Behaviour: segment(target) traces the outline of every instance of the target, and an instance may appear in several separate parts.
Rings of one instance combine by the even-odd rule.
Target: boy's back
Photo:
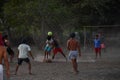
[[[6,49],[2,46],[0,46],[0,64],[2,64],[2,62],[3,56],[6,51]]]
[[[68,46],[69,50],[77,50],[78,46],[78,41],[75,39],[69,39],[68,42]]]
[[[18,46],[19,54],[19,58],[27,58],[29,56],[27,55],[30,50],[31,52],[31,49],[29,45],[25,44],[21,44]]]

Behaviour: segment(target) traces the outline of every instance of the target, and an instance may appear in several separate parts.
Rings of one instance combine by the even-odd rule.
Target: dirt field
[[[18,71],[18,74],[14,76],[15,66],[17,63],[17,59],[15,58],[14,62],[10,64],[11,77],[10,80],[120,80],[120,49],[118,48],[107,48],[106,52],[103,52],[102,54],[102,58],[96,59],[94,58],[95,56],[92,50],[90,49],[85,50],[87,51],[82,50],[82,54],[81,58],[78,58],[78,64],[79,74],[75,75],[72,71],[72,67],[70,61],[66,62],[64,58],[64,57],[59,54],[56,56],[55,60],[51,63],[44,63],[42,62],[43,56],[43,52],[35,48],[34,47],[33,51],[32,51],[35,57],[35,60],[33,60],[30,58],[32,65],[32,71],[33,75],[29,75],[28,72],[27,66],[24,62],[21,66]],[[64,53],[67,55],[68,55],[68,52]]]

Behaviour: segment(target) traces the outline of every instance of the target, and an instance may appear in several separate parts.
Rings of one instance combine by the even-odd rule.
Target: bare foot
[[[43,62],[46,62],[46,59],[43,59]]]
[[[32,75],[31,71],[29,74],[30,75]]]
[[[75,71],[74,73],[76,76],[79,72],[80,71]]]
[[[17,73],[14,73],[14,75],[17,75]]]

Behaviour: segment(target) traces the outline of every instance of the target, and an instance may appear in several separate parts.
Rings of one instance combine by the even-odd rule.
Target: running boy
[[[54,59],[56,54],[59,52],[65,57],[65,58],[67,62],[67,59],[65,55],[62,50],[62,47],[61,49],[58,42],[54,37],[53,42],[53,54],[52,59]]]
[[[31,72],[31,65],[30,61],[28,57],[28,53],[29,53],[33,60],[34,58],[32,55],[30,46],[27,44],[27,40],[25,38],[20,45],[18,47],[18,54],[17,55],[18,59],[18,63],[16,67],[15,75],[16,75],[19,67],[22,63],[23,61],[27,63],[28,63],[29,70],[29,74],[33,74]]]
[[[76,75],[78,72],[78,68],[77,61],[77,57],[78,53],[80,57],[81,56],[81,52],[79,43],[75,38],[75,33],[71,33],[70,36],[70,38],[67,42],[67,48],[69,51],[69,59],[70,59],[72,63],[73,69]]]

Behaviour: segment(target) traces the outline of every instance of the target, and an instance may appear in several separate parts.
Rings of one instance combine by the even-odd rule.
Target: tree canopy
[[[120,19],[120,9],[120,0],[0,0],[0,24],[0,30],[7,30],[7,32],[11,33],[11,31],[16,34],[16,36],[30,35],[40,35],[44,36],[45,33],[50,30],[57,33],[58,34],[62,33],[65,34],[68,32],[76,31],[80,31],[84,26],[91,26],[110,25],[119,25]]]

